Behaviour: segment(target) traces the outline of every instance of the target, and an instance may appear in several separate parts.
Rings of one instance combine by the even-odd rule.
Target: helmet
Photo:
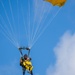
[[[27,59],[28,55],[26,53],[24,56],[25,61]]]

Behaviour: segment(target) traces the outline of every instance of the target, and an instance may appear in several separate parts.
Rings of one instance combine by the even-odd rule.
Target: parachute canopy
[[[60,7],[64,5],[66,1],[67,0],[44,0],[48,2],[49,2],[54,6],[59,6]]]

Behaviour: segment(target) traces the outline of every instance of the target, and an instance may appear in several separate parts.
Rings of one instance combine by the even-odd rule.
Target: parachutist
[[[29,71],[27,72],[31,74],[32,75],[33,75],[33,71],[32,73],[33,68],[32,64],[31,59],[29,56],[30,52],[30,48],[28,47],[20,47],[18,48],[20,52],[20,53],[22,56],[20,59],[20,66],[21,66],[23,71],[23,75],[25,75],[25,71]],[[28,52],[28,54],[23,55],[22,50],[27,50]]]
[[[23,75],[25,75],[25,71],[27,70],[29,74],[30,73],[32,75],[33,75],[32,69],[33,69],[32,63],[31,62],[31,58],[27,56],[29,55],[25,54],[22,58],[21,56],[20,62],[20,66],[22,66],[23,71]]]

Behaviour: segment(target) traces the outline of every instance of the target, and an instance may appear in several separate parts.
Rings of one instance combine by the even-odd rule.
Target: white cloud
[[[17,66],[18,66],[18,63],[14,61],[11,62],[13,63],[10,63],[7,65],[8,64],[0,66],[0,75],[21,75],[21,72]]]
[[[71,34],[70,32],[66,32],[62,37],[60,40],[60,41],[54,49],[54,50],[56,57],[56,64],[53,66],[49,65],[51,66],[47,69],[47,75],[75,75],[75,34]]]

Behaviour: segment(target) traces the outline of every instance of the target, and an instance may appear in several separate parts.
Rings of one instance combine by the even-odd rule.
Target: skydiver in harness
[[[33,75],[32,68],[33,70],[33,67],[31,62],[31,58],[30,57],[29,58],[30,48],[26,47],[27,48],[23,47],[19,47],[21,48],[18,48],[22,56],[20,59],[20,66],[22,66],[23,74],[24,75],[25,75],[25,71],[27,70],[29,74],[30,73],[32,75]],[[28,50],[28,56],[27,54],[23,55],[22,50]]]

